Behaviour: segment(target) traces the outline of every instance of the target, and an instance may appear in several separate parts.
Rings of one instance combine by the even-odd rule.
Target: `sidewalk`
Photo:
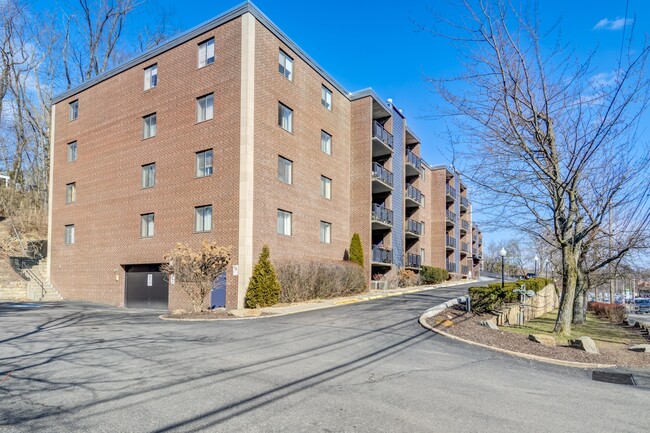
[[[276,316],[296,313],[326,308],[378,299],[395,296],[400,296],[429,290],[444,287],[449,287],[476,282],[477,280],[466,279],[450,282],[446,282],[434,285],[421,286],[402,288],[391,290],[372,290],[369,292],[346,297],[341,297],[323,300],[317,300],[301,302],[289,304],[284,304],[270,307],[260,308],[261,312],[271,314]]]

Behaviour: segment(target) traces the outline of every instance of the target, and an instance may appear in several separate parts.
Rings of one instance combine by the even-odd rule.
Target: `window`
[[[142,166],[142,173],[141,186],[144,190],[144,188],[152,188],[155,184],[155,163],[150,163],[152,164],[147,164]]]
[[[75,240],[75,228],[74,224],[70,225],[66,225],[65,228],[65,238],[64,243],[67,244],[74,244]]]
[[[278,156],[278,179],[282,182],[288,184],[292,184],[292,161],[291,161],[280,156]]]
[[[77,142],[75,141],[67,144],[67,160],[68,162],[72,162],[77,160]]]
[[[213,119],[213,115],[214,95],[210,94],[202,97],[197,98],[196,109],[197,110],[196,119],[197,122],[202,122],[208,120]]]
[[[425,196],[423,195],[421,195],[421,200],[422,208],[426,207],[425,206]]]
[[[281,50],[279,52],[279,72],[286,78],[292,82],[293,59]]]
[[[208,65],[214,63],[215,58],[214,49],[214,38],[212,38],[198,45],[198,67],[200,68]]]
[[[157,63],[151,66],[144,69],[144,90],[148,90],[157,86]]]
[[[327,199],[331,199],[331,179],[328,178],[324,176],[321,176],[321,195],[322,197]]]
[[[76,202],[76,183],[70,183],[66,185],[66,204],[68,204]]]
[[[293,132],[292,123],[293,114],[293,110],[281,103],[278,103],[278,122],[279,126],[289,132]]]
[[[323,86],[322,87],[322,98],[321,102],[324,107],[331,111],[332,107],[332,93],[327,87]]]
[[[213,149],[202,151],[196,153],[196,177],[202,177],[211,176],[213,172]]]
[[[211,204],[206,206],[195,207],[195,232],[206,232],[211,231],[212,227],[212,208]]]
[[[424,265],[425,261],[425,249],[422,248],[421,251],[420,255],[421,257],[421,265]]]
[[[321,151],[329,155],[331,155],[332,137],[331,135],[324,131],[321,131]]]
[[[281,235],[290,236],[292,235],[292,213],[278,209],[277,214],[277,233]]]
[[[145,139],[150,138],[156,136],[156,112],[147,116],[143,117],[143,138]]]
[[[141,235],[140,233],[141,238],[148,238],[153,237],[154,233],[154,216],[153,212],[148,214],[142,214],[141,217]]]
[[[78,117],[78,100],[75,100],[69,104],[69,120],[72,121],[77,119]]]
[[[321,243],[327,243],[327,244],[331,243],[331,223],[330,223],[322,221],[320,223],[320,239]]]
[[[421,235],[424,235],[425,233],[425,222],[421,222]]]

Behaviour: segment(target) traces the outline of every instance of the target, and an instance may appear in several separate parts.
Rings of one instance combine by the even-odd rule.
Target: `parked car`
[[[537,274],[535,273],[528,273],[525,275],[525,279],[536,278],[537,276]]]
[[[650,298],[638,298],[634,300],[633,309],[635,314],[641,314],[650,313]]]

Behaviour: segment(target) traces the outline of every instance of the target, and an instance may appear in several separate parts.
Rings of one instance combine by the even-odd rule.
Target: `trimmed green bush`
[[[427,266],[422,266],[420,273],[420,279],[423,284],[437,284],[449,280],[449,274],[447,270],[442,268],[433,267]]]
[[[357,264],[363,268],[364,264],[363,249],[359,234],[354,232],[351,242],[349,250],[349,258],[350,262]]]
[[[323,262],[290,260],[277,263],[277,273],[281,286],[280,302],[297,302],[315,299],[324,299],[361,293],[367,290],[364,270],[356,264],[348,262]]]
[[[281,291],[281,287],[273,266],[270,260],[270,253],[269,248],[266,244],[262,250],[258,262],[255,266],[248,287],[245,302],[246,308],[254,308],[271,306],[278,303]]]
[[[491,284],[485,287],[470,287],[468,290],[472,306],[472,310],[478,313],[486,313],[501,308],[504,304],[519,302],[520,295],[514,292],[515,289],[519,289],[524,284],[527,290],[532,290],[537,293],[550,283],[550,280],[543,278],[533,278],[531,279],[505,283],[503,289],[500,282]]]

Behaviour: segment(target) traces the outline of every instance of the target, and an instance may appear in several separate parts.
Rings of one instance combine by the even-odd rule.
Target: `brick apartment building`
[[[49,213],[48,276],[63,298],[127,306],[153,305],[173,308],[184,304],[184,297],[164,280],[158,269],[163,257],[178,241],[197,246],[205,239],[232,246],[232,263],[225,278],[226,305],[230,308],[242,307],[252,269],[264,243],[269,245],[274,260],[289,258],[341,260],[354,232],[361,234],[368,277],[403,267],[418,269],[423,265],[446,267],[458,276],[478,276],[482,244],[480,231],[472,223],[467,191],[455,173],[444,167],[430,167],[419,157],[421,142],[391,100],[385,102],[369,89],[350,94],[250,3],[246,3],[56,98],[53,106]]]

